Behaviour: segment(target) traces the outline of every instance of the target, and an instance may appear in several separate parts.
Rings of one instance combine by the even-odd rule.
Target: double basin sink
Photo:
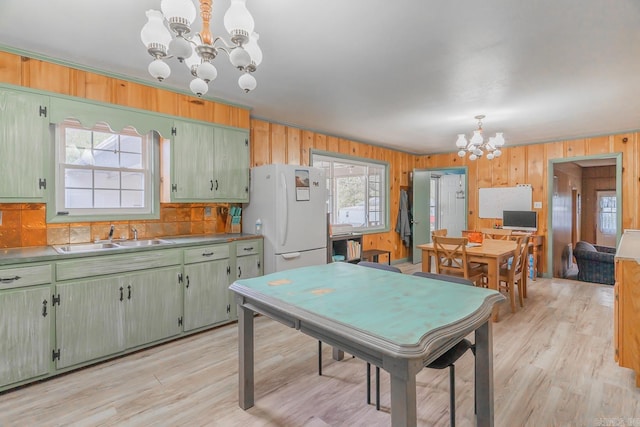
[[[92,252],[121,249],[135,247],[146,247],[172,244],[172,242],[160,239],[146,239],[142,240],[128,240],[116,241],[78,244],[58,245],[53,246],[57,252],[63,254],[87,252]]]

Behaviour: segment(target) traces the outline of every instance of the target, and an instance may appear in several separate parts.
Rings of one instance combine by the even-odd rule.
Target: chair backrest
[[[486,228],[482,228],[481,231],[485,238],[489,239],[504,240],[509,240],[512,233],[512,229],[500,229]]]
[[[469,239],[462,237],[449,237],[433,236],[433,240],[436,262],[436,270],[438,274],[444,274],[463,275],[466,279],[468,276],[468,266],[466,248]]]
[[[509,270],[509,280],[518,280],[522,278],[523,273],[526,269],[528,258],[528,253],[529,235],[522,235],[517,237],[516,242],[516,249],[514,250],[514,254],[511,266]]]
[[[390,265],[377,263],[375,262],[363,261],[359,261],[358,265],[366,267],[372,268],[389,271],[399,273],[402,271],[398,268]]]
[[[431,234],[432,238],[432,240],[434,236],[445,237],[447,236],[448,230],[446,229],[435,229],[437,230],[433,230]]]
[[[415,276],[437,280],[445,281],[453,283],[461,284],[470,286],[474,286],[474,283],[472,281],[459,277],[440,274],[428,272],[414,272],[412,276]]]

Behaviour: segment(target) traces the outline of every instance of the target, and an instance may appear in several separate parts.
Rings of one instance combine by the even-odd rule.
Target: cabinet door
[[[172,200],[209,200],[213,199],[214,183],[213,163],[214,143],[214,127],[205,125],[176,121],[175,126],[176,134],[171,141],[172,149],[171,162],[172,166],[171,189],[170,193]]]
[[[50,287],[44,287],[11,290],[0,294],[0,387],[49,373],[49,368],[51,353],[50,337],[51,333],[50,329],[52,317],[50,311]]]
[[[214,324],[228,320],[230,315],[227,311],[228,299],[228,285],[230,269],[229,259],[224,259],[187,265],[183,268],[185,272],[184,281],[184,330],[186,331]]]
[[[215,128],[214,174],[214,196],[216,200],[225,201],[248,201],[249,169],[249,154],[248,135],[246,131],[222,128]]]
[[[0,89],[0,199],[21,200],[38,200],[43,198],[45,194],[45,182],[46,174],[45,162],[49,157],[49,150],[51,145],[49,131],[49,118],[47,117],[48,97],[29,93]]]
[[[126,347],[130,348],[146,344],[181,333],[182,327],[179,320],[182,315],[182,286],[179,282],[181,267],[174,267],[129,274],[121,278],[125,294],[125,325]]]
[[[236,274],[233,280],[246,279],[261,276],[263,271],[262,262],[262,254],[255,254],[253,255],[244,256],[236,258]],[[229,290],[229,295],[230,313],[231,319],[237,319],[237,306],[235,300],[235,293]]]
[[[60,356],[57,362],[57,368],[64,368],[119,352],[125,349],[124,329],[125,291],[118,277],[70,282],[56,285],[56,291],[60,298],[60,304],[56,308],[56,348],[60,350]]]

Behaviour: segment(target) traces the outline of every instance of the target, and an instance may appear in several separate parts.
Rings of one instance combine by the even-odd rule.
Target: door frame
[[[457,172],[456,175],[464,175],[466,196],[464,203],[464,227],[466,230],[468,223],[468,196],[469,192],[468,175],[468,166],[458,166],[456,167],[448,167],[426,168],[417,168],[412,171],[413,176],[415,176],[416,172],[422,172],[446,174],[453,172]],[[417,255],[413,252],[417,244],[422,244],[422,242],[418,243],[414,241],[412,247],[411,262],[416,264]],[[429,220],[428,234],[426,243],[431,243],[431,225]],[[414,191],[413,198],[413,202],[412,207],[418,205],[416,199],[416,195]],[[415,236],[414,225],[412,221],[412,236]],[[413,188],[413,181],[412,183],[412,190]]]
[[[589,160],[615,159],[616,173],[616,200],[617,208],[616,219],[618,226],[616,232],[616,248],[622,235],[622,152],[615,153],[607,153],[592,155],[553,159],[548,159],[547,176],[547,233],[545,245],[547,247],[546,256],[546,261],[547,271],[544,276],[549,278],[553,277],[553,209],[554,167],[555,164],[575,162]]]

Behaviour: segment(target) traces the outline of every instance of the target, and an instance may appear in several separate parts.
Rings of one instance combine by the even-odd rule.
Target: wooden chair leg
[[[513,282],[510,282],[508,286],[508,291],[510,295],[509,294],[511,309],[512,313],[515,313],[515,287]]]
[[[524,291],[523,287],[526,282],[526,279],[521,279],[518,283],[518,294],[520,306],[522,309],[523,305]]]

